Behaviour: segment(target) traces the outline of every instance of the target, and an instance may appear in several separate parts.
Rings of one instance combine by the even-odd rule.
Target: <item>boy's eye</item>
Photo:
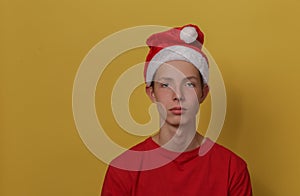
[[[187,82],[186,85],[188,87],[195,87],[195,84],[191,82]]]
[[[168,83],[167,83],[161,83],[161,87],[165,88],[170,86],[169,85]]]

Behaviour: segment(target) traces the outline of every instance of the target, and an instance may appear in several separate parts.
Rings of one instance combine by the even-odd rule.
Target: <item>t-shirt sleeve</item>
[[[109,166],[106,173],[104,180],[102,189],[101,194],[101,196],[117,196],[121,195],[124,196],[131,195],[131,189],[130,185],[131,179],[130,175],[128,171],[116,168],[112,166]]]
[[[229,196],[252,196],[252,189],[251,184],[250,177],[246,164],[242,168],[237,170],[232,177],[232,178],[229,189]]]

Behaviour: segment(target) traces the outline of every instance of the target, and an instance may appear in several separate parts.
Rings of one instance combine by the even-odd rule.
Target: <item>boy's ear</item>
[[[207,96],[209,92],[209,86],[206,84],[205,84],[202,89],[202,95],[199,101],[201,103],[204,101]]]
[[[152,86],[146,86],[146,89],[145,89],[148,96],[152,102],[156,102],[156,98],[154,92],[154,90]]]

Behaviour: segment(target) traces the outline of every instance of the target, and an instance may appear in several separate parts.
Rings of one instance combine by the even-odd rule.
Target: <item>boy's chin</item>
[[[168,118],[165,122],[165,123],[170,125],[174,127],[178,127],[187,125],[193,122],[189,119],[187,119],[183,117],[177,117],[179,118],[175,118],[168,120]]]

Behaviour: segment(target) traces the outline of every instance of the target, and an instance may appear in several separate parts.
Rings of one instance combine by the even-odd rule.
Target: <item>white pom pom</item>
[[[195,28],[190,26],[186,26],[188,27],[185,27],[181,30],[180,35],[180,39],[184,41],[186,43],[191,43],[195,41],[197,39],[198,35],[198,34]]]

